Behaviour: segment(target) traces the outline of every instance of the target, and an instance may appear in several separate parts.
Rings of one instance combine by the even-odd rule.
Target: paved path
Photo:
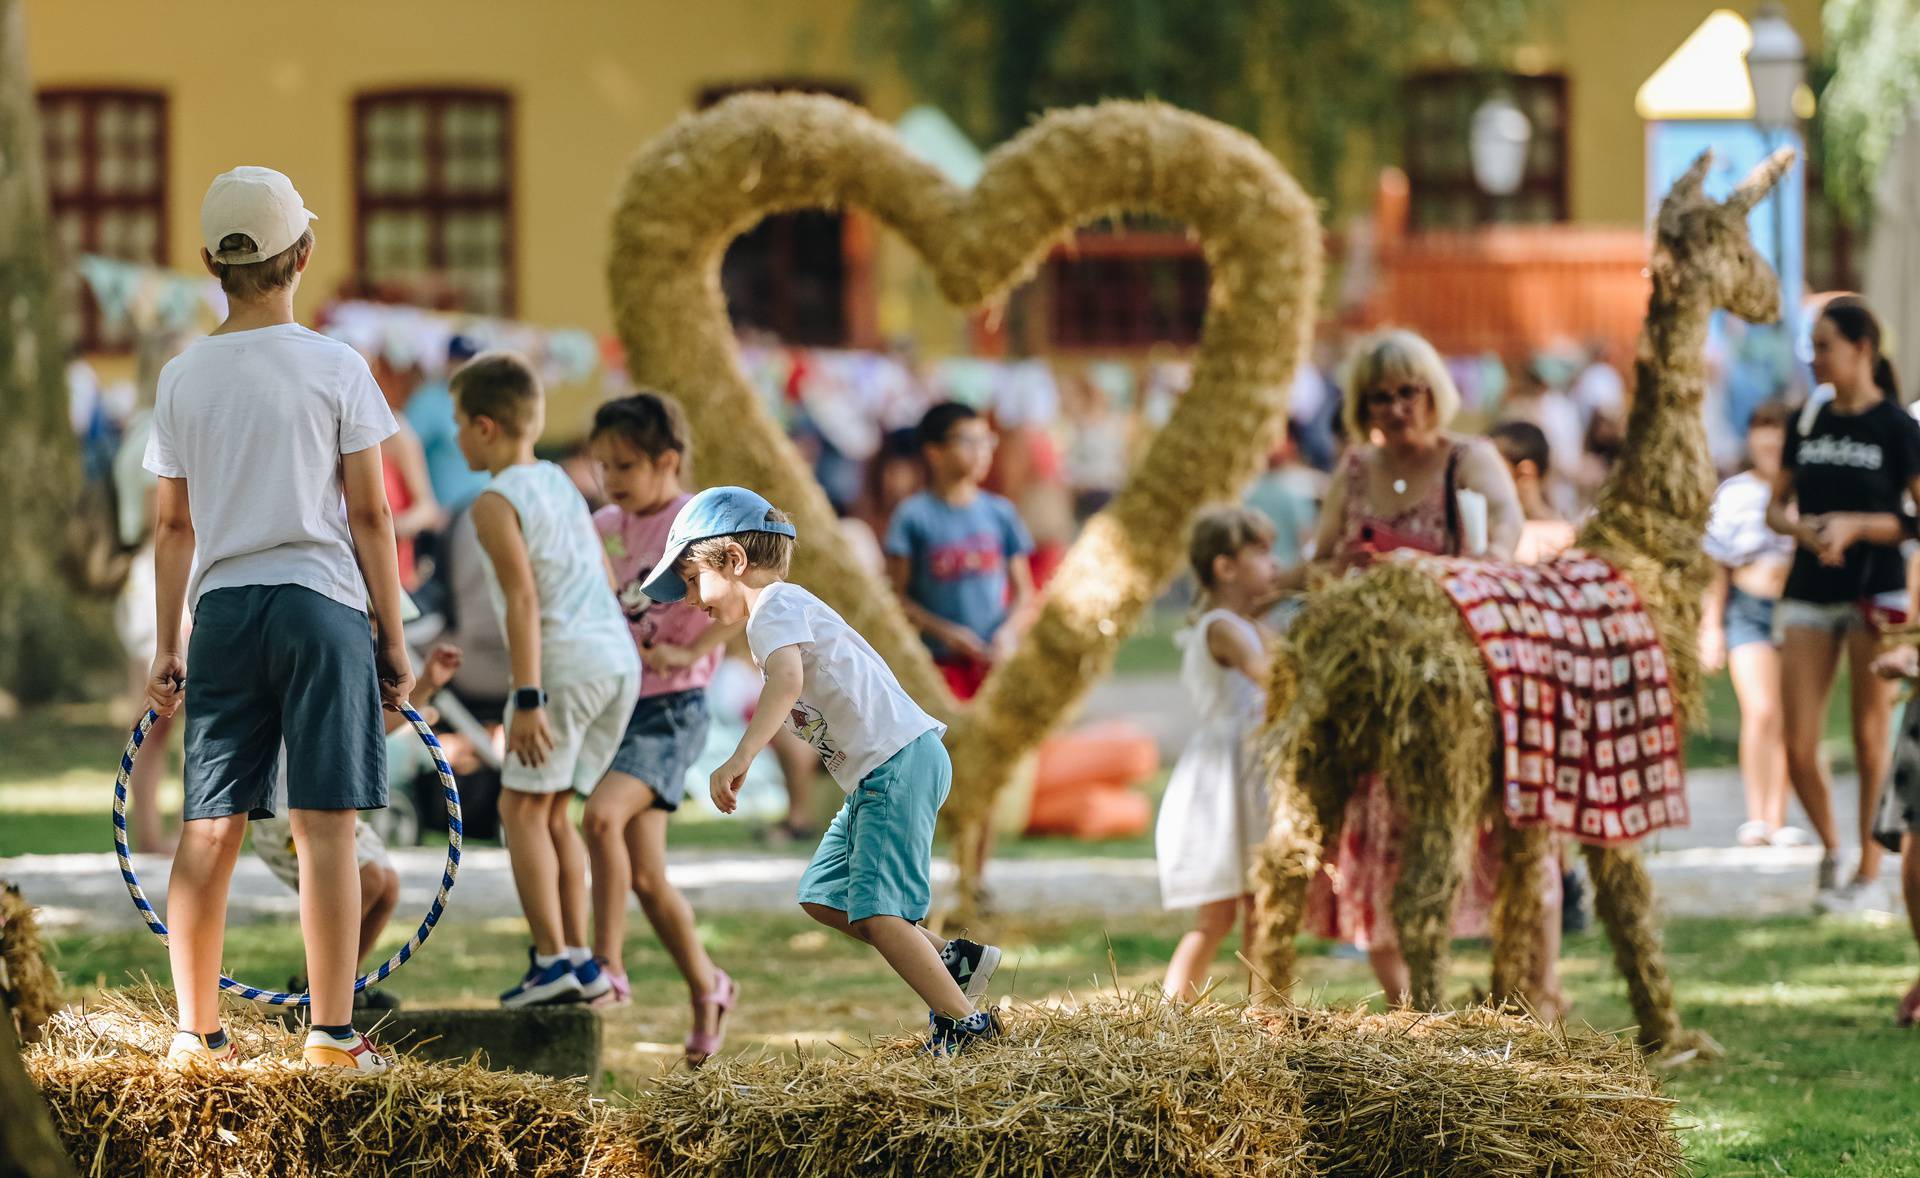
[[[1689,781],[1697,818],[1692,829],[1662,833],[1647,848],[1660,902],[1670,913],[1692,915],[1769,915],[1807,911],[1818,849],[1744,849],[1727,846],[1741,815],[1737,774],[1724,770],[1695,772]],[[1012,913],[1072,913],[1116,916],[1159,909],[1157,877],[1151,859],[1063,858],[999,860],[988,875],[997,908]],[[43,919],[51,928],[99,930],[138,927],[111,853],[19,857],[0,862],[0,874],[20,885],[44,910]],[[674,854],[669,873],[698,911],[782,911],[790,909],[804,856],[680,851]],[[466,853],[447,919],[458,923],[508,917],[518,912],[504,849],[477,846]],[[298,919],[296,900],[255,858],[243,855],[232,890],[230,918],[236,922]],[[402,913],[420,913],[430,901],[444,854],[433,848],[411,848],[394,852],[405,890]],[[164,912],[168,862],[161,856],[137,856],[135,863],[149,898]],[[1846,779],[1836,789],[1844,823],[1852,823],[1854,783]],[[951,863],[936,864],[936,891],[944,894],[952,883]]]
[[[1660,901],[1670,913],[1694,915],[1768,915],[1806,911],[1812,894],[1818,849],[1745,849],[1732,847],[1733,831],[1744,817],[1739,774],[1727,768],[1691,772],[1688,785],[1694,816],[1690,829],[1660,833],[1646,846]],[[1155,865],[1148,859],[1066,857],[996,861],[988,876],[995,905],[1003,911],[1121,915],[1160,909]],[[138,927],[111,853],[20,857],[0,861],[0,876],[15,881],[45,910],[43,919],[54,928],[103,930]],[[685,851],[673,853],[669,874],[699,911],[789,910],[805,856]],[[1091,692],[1084,715],[1132,722],[1153,735],[1169,763],[1194,725],[1191,708],[1173,676],[1111,678]],[[479,846],[467,851],[446,919],[458,922],[514,917],[519,912],[503,849]],[[297,919],[296,899],[252,856],[243,856],[236,872],[229,914],[235,922]],[[427,847],[394,852],[405,889],[402,914],[424,912],[438,878],[444,853]],[[168,862],[159,856],[139,856],[135,864],[149,898],[163,911]],[[1835,783],[1834,794],[1844,840],[1852,843],[1858,787],[1850,776]],[[951,863],[936,864],[936,901],[952,886]]]

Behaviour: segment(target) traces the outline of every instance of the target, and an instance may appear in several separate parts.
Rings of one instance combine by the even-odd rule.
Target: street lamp
[[[1795,124],[1795,97],[1804,80],[1806,57],[1804,43],[1787,18],[1779,0],[1768,0],[1758,8],[1751,23],[1752,45],[1746,55],[1746,66],[1754,97],[1755,122],[1765,131],[1782,131]]]
[[[1500,93],[1489,98],[1477,108],[1471,119],[1469,138],[1470,161],[1475,182],[1484,192],[1493,197],[1507,197],[1518,191],[1524,178],[1532,131],[1531,122],[1508,95]]]

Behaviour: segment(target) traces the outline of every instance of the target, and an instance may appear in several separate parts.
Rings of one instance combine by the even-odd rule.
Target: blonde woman
[[[1486,556],[1510,560],[1525,520],[1513,481],[1499,452],[1487,441],[1448,432],[1461,398],[1437,351],[1412,331],[1395,329],[1363,339],[1351,355],[1343,375],[1343,419],[1351,444],[1329,488],[1314,546],[1314,563],[1289,575],[1294,587],[1303,587],[1313,573],[1341,572],[1364,565],[1380,554],[1400,548],[1459,555],[1470,548],[1459,509],[1459,492],[1475,492],[1486,503]]]
[[[1474,492],[1486,502],[1485,556],[1510,561],[1525,519],[1509,469],[1492,443],[1447,432],[1460,404],[1459,394],[1435,348],[1413,331],[1389,330],[1360,341],[1350,358],[1343,379],[1344,419],[1352,445],[1333,481],[1321,521],[1313,567],[1322,575],[1361,567],[1396,548],[1455,555],[1471,550],[1459,505],[1461,491]],[[1325,868],[1310,888],[1306,927],[1321,937],[1348,941],[1365,951],[1390,1002],[1405,1003],[1411,985],[1389,909],[1404,825],[1379,777],[1370,776],[1352,795],[1338,842],[1325,850]],[[1498,869],[1497,840],[1485,829],[1455,922],[1460,936],[1484,933]],[[1543,872],[1544,913],[1541,994],[1558,995],[1559,875]]]

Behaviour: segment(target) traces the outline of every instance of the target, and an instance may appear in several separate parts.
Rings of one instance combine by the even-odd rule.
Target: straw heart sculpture
[[[1269,696],[1269,731],[1276,767],[1271,828],[1255,871],[1262,933],[1256,955],[1260,975],[1283,984],[1293,976],[1293,941],[1322,851],[1338,835],[1348,795],[1363,774],[1379,773],[1408,824],[1391,911],[1410,970],[1413,1004],[1430,1009],[1441,1004],[1451,922],[1475,828],[1490,809],[1503,830],[1503,866],[1493,913],[1494,995],[1538,1002],[1547,996],[1529,993],[1541,911],[1538,879],[1551,845],[1545,828],[1508,825],[1495,780],[1496,717],[1486,663],[1456,604],[1429,567],[1393,561],[1311,597],[1282,643]],[[1658,214],[1651,261],[1652,285],[1624,451],[1577,546],[1624,576],[1655,626],[1680,716],[1699,716],[1700,675],[1696,645],[1702,596],[1711,568],[1701,546],[1716,479],[1702,418],[1707,331],[1716,307],[1759,323],[1779,317],[1779,281],[1748,239],[1747,215],[1793,162],[1790,150],[1766,160],[1721,203],[1703,192],[1710,157],[1704,155],[1671,189]],[[1597,899],[1646,1046],[1684,1053],[1711,1041],[1683,1032],[1654,924],[1650,879],[1633,845],[1584,845]]]
[[[990,156],[977,186],[964,191],[906,151],[888,127],[850,104],[817,95],[742,95],[681,121],[639,152],[618,197],[609,270],[616,319],[635,381],[676,394],[688,408],[705,479],[754,487],[795,518],[800,538],[792,575],[827,601],[874,645],[918,701],[949,722],[955,782],[946,817],[961,830],[975,830],[1016,764],[1054,728],[1111,660],[1114,650],[1176,568],[1192,518],[1205,503],[1235,497],[1257,471],[1284,413],[1288,384],[1313,330],[1321,267],[1319,228],[1311,201],[1256,140],[1222,125],[1166,106],[1121,102],[1051,113]],[[770,213],[847,205],[862,208],[899,233],[925,259],[950,301],[969,308],[989,303],[1026,278],[1076,226],[1119,211],[1153,213],[1188,225],[1206,252],[1213,285],[1191,386],[1112,505],[1090,521],[1045,592],[1037,619],[1015,653],[994,668],[977,700],[964,710],[949,693],[887,586],[861,570],[801,457],[760,405],[740,365],[717,272],[728,243]],[[972,895],[968,856],[962,856],[962,900]]]

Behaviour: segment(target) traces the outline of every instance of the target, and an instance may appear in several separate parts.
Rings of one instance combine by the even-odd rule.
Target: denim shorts
[[[1904,621],[1908,603],[1908,594],[1904,589],[1882,593],[1867,602],[1818,603],[1783,597],[1774,612],[1773,633],[1776,641],[1781,639],[1788,628],[1820,630],[1838,636],[1876,628],[1873,613],[1884,615],[1889,623]]]
[[[279,748],[284,739],[288,757],[287,806],[294,809],[373,809],[387,805],[386,744],[371,628],[366,614],[298,585],[224,587],[202,595],[196,607],[187,657],[184,821],[246,813],[255,818],[272,817]]]
[[[931,853],[938,812],[951,786],[951,765],[938,731],[929,729],[861,780],[830,824],[799,883],[798,900],[842,911],[851,922],[877,915],[891,915],[916,923],[927,915],[931,905]]]
[[[1729,587],[1723,622],[1726,649],[1730,651],[1748,645],[1764,643],[1771,645],[1776,642],[1773,630],[1776,601],[1747,593],[1736,587]]]
[[[704,689],[693,689],[639,698],[635,705],[609,770],[636,778],[654,793],[653,808],[676,811],[684,798],[688,773],[705,747],[709,725],[709,713]]]

